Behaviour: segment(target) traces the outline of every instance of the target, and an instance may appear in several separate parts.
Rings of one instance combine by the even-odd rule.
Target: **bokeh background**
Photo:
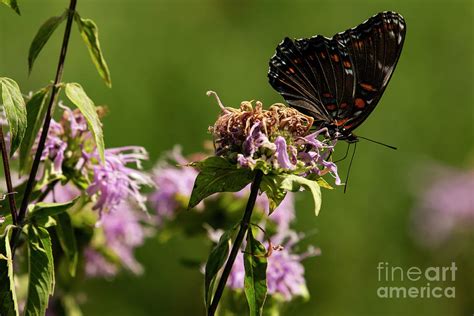
[[[205,92],[210,89],[217,91],[226,105],[238,106],[242,100],[257,99],[268,105],[283,100],[267,83],[268,60],[283,37],[308,37],[316,34],[331,35],[356,25],[379,11],[394,10],[402,14],[407,22],[407,38],[397,69],[378,107],[357,133],[400,147],[396,152],[367,142],[361,142],[353,165],[348,193],[344,194],[341,189],[323,193],[323,210],[317,218],[311,213],[311,200],[303,192],[298,199],[296,229],[304,231],[318,230],[311,241],[322,249],[322,256],[306,260],[305,265],[311,298],[308,303],[291,307],[289,315],[470,315],[474,312],[474,247],[466,247],[461,251],[452,251],[453,244],[435,251],[418,246],[413,237],[411,220],[418,189],[427,184],[420,171],[425,163],[436,162],[461,168],[472,168],[474,164],[473,60],[474,6],[472,0],[420,1],[309,1],[123,0],[109,1],[78,0],[78,10],[82,16],[92,18],[99,26],[102,47],[112,73],[113,89],[107,89],[97,74],[75,27],[66,63],[64,80],[80,82],[96,103],[108,105],[111,113],[104,122],[107,147],[134,144],[145,146],[154,160],[178,143],[189,153],[201,150],[203,141],[210,139],[206,129],[216,118],[218,110],[214,100],[206,97]],[[176,237],[165,243],[150,239],[136,254],[147,270],[143,278],[123,274],[113,282],[101,280],[84,282],[83,289],[89,296],[84,308],[85,315],[200,315],[204,313],[202,303],[202,275],[179,264],[182,257],[206,258],[208,249],[201,241]],[[51,16],[60,14],[67,5],[67,0],[21,0],[22,18],[0,6],[0,75],[15,78],[24,92],[43,86],[54,78],[62,31],[56,32],[41,54],[31,75],[27,75],[27,54],[30,42],[40,24]],[[456,299],[382,299],[377,297],[377,263],[384,262],[406,268],[450,265],[453,260],[458,266]],[[401,286],[412,286],[414,282],[399,282]],[[347,165],[345,161],[340,168],[344,175]]]

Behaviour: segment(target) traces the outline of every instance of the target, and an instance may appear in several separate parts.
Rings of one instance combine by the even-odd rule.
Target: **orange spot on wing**
[[[341,103],[340,105],[340,109],[344,109],[347,108],[347,103],[343,102],[345,103]]]
[[[295,72],[295,70],[291,67],[290,66],[289,71],[294,74]]]
[[[334,104],[327,104],[326,107],[327,110],[332,111],[336,109],[336,105]]]
[[[337,54],[333,54],[331,57],[332,60],[336,62],[339,62],[339,56]]]
[[[338,121],[335,122],[336,126],[341,126],[348,121],[348,118]]]
[[[351,63],[348,61],[344,61],[343,64],[345,68],[350,68],[351,67]]]
[[[355,101],[355,106],[360,109],[365,107],[365,103],[366,104],[364,100],[360,98],[356,98]]]
[[[376,89],[370,84],[365,83],[361,83],[360,85],[364,90],[374,92],[372,91],[376,91]]]
[[[322,96],[326,98],[330,98],[333,96],[329,93],[323,93]]]

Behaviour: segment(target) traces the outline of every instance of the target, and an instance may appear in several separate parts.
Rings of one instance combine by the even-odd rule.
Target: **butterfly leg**
[[[356,152],[356,149],[357,143],[354,143],[354,148],[349,165],[347,173],[345,182],[344,183],[344,192],[345,194],[347,190],[347,186],[351,169],[353,160]]]
[[[342,161],[346,159],[348,155],[351,143],[347,143],[347,148],[345,153],[343,157],[335,161],[332,162],[336,163]]]

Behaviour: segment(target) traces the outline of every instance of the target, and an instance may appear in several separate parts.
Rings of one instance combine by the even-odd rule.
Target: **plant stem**
[[[251,217],[258,193],[260,186],[261,181],[263,177],[263,172],[258,169],[251,186],[251,191],[243,217],[241,221],[240,228],[237,235],[232,247],[229,257],[226,263],[211,304],[208,311],[208,316],[214,316],[218,305],[223,293],[226,284],[237,255],[249,227]]]
[[[3,132],[3,128],[4,127],[0,126],[0,148],[2,156],[4,171],[7,189],[7,193],[10,207],[10,213],[11,211],[13,226],[18,224],[17,212],[11,177],[8,152],[6,147],[5,140]]]
[[[70,2],[68,16],[60,54],[55,79],[52,87],[52,91],[47,110],[44,123],[42,129],[42,131],[28,180],[23,197],[19,213],[18,221],[21,226],[25,217],[29,202],[30,196],[33,190],[37,173],[47,137],[52,116],[52,111],[60,89],[59,85],[61,81],[71,30],[72,24],[74,17],[77,0],[71,0]]]
[[[54,180],[54,181],[50,183],[47,187],[36,200],[38,202],[42,202],[54,189],[54,188],[59,181],[60,180]]]
[[[17,220],[19,228],[14,230],[12,234],[12,256],[14,256],[16,248],[16,245],[20,236],[20,233],[27,211],[31,194],[35,185],[35,181],[45,144],[48,134],[53,111],[53,107],[55,103],[60,90],[60,85],[62,78],[65,60],[72,27],[72,23],[75,15],[75,11],[77,0],[70,0],[68,11],[68,15],[57,68],[55,78],[44,121],[40,138],[27,183],[23,196]]]

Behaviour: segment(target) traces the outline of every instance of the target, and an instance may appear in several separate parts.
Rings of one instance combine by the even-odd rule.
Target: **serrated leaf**
[[[25,308],[25,316],[33,316],[44,315],[49,301],[49,297],[53,294],[55,281],[54,278],[54,265],[53,260],[51,240],[48,232],[45,228],[28,225],[28,258],[29,276],[28,293]]]
[[[43,124],[47,109],[46,101],[49,94],[49,88],[45,88],[34,93],[32,97],[28,100],[26,104],[27,114],[27,127],[24,138],[21,144],[20,149],[19,155],[20,163],[20,171],[25,171],[29,168],[31,160],[31,149],[36,139],[37,135]]]
[[[25,103],[22,95],[17,83],[13,80],[5,77],[1,77],[0,82],[2,90],[2,99],[6,117],[9,125],[10,133],[11,137],[10,156],[12,156],[21,143],[27,127],[27,116]]]
[[[12,254],[10,246],[10,239],[13,226],[9,225],[2,236],[0,236],[0,315],[5,316],[18,316],[18,306],[15,288],[14,277]]]
[[[218,243],[212,250],[209,255],[205,268],[205,297],[206,309],[210,306],[212,298],[214,285],[215,280],[218,273],[225,263],[229,253],[232,237],[235,232],[237,225],[223,233]]]
[[[86,119],[90,130],[91,130],[94,137],[97,148],[102,162],[105,160],[104,153],[104,144],[102,126],[98,115],[96,111],[96,108],[93,102],[87,95],[80,84],[76,83],[67,83],[65,91],[67,96],[79,109]]]
[[[75,17],[75,21],[77,24],[81,35],[88,49],[91,58],[99,74],[103,79],[108,87],[112,85],[110,73],[106,62],[101,51],[99,39],[98,28],[94,21],[90,19],[83,19],[76,11]]]
[[[57,224],[56,227],[56,232],[62,249],[65,253],[68,264],[70,276],[75,277],[78,257],[77,245],[73,227],[71,221],[69,214],[64,212],[55,216]]]
[[[28,62],[29,72],[31,72],[34,62],[44,46],[47,42],[58,26],[64,21],[67,16],[68,11],[66,10],[62,15],[49,18],[48,20],[41,25],[30,46],[28,57]]]
[[[250,316],[262,316],[263,308],[266,298],[267,292],[266,271],[267,267],[266,247],[253,237],[252,229],[249,229],[247,233],[247,242],[246,251],[244,254],[244,265],[245,271],[244,286],[244,290],[247,300],[249,306]]]
[[[2,3],[14,10],[18,15],[21,15],[20,10],[18,4],[16,0],[0,0],[0,3]]]
[[[28,221],[32,222],[39,219],[44,218],[51,216],[55,216],[65,212],[74,205],[78,198],[64,203],[55,203],[39,202],[33,205],[30,205],[30,209],[28,217]]]
[[[195,164],[200,170],[200,172],[195,181],[193,190],[190,199],[188,208],[196,207],[204,198],[218,192],[236,192],[242,190],[247,185],[253,181],[254,175],[254,171],[244,168],[237,168],[237,165],[233,164],[224,158],[223,157],[215,157],[210,157],[203,161]]]

